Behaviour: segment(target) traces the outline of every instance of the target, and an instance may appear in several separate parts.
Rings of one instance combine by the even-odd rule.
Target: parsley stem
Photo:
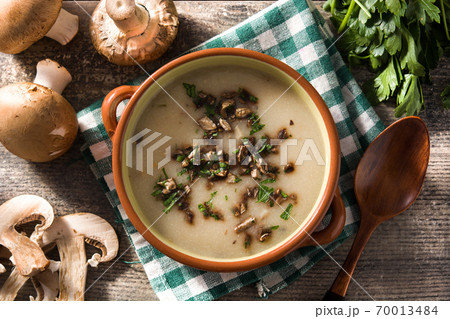
[[[358,0],[354,0],[358,5],[364,12],[369,18],[369,19],[371,18],[371,14],[367,8]]]
[[[334,12],[336,4],[336,0],[332,0],[330,10],[331,14],[334,15]]]
[[[444,5],[444,1],[442,0],[440,0],[442,15],[444,28],[447,39],[450,41],[450,36],[448,30],[446,19],[445,9]]]
[[[450,10],[450,4],[446,2],[444,2],[444,5],[448,7]],[[443,0],[440,1],[442,2]]]
[[[338,33],[342,33],[342,32],[345,28],[350,17],[355,6],[355,0],[352,0],[352,1],[343,20],[340,26],[339,25]]]

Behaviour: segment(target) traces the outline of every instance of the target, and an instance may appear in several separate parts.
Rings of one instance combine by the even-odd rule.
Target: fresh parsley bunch
[[[450,38],[448,28],[450,24],[450,0],[444,0],[379,0],[328,0],[324,5],[324,9],[331,12],[334,25],[338,28],[338,33],[342,33],[342,37],[337,43],[342,53],[347,57],[350,68],[355,65],[366,65],[376,76],[364,84],[363,88],[370,101],[375,104],[388,99],[392,96],[396,96],[397,106],[395,110],[395,116],[418,114],[424,106],[421,83],[431,83],[430,70],[435,68],[443,54],[450,55]],[[448,96],[450,91],[448,87],[442,94],[445,108],[449,108]]]

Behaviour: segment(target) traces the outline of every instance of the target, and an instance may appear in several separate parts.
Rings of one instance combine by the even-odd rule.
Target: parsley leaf
[[[388,99],[395,90],[398,84],[398,77],[394,63],[398,63],[392,57],[390,62],[386,68],[374,79],[374,85],[377,90],[377,96],[379,101],[383,101]]]
[[[418,114],[423,104],[423,98],[421,89],[420,85],[418,81],[418,77],[412,74],[405,74],[405,80],[397,97],[397,107],[395,110],[395,116],[400,116],[405,113],[409,116],[412,115]]]
[[[196,87],[194,84],[183,83],[183,85],[186,90],[186,94],[190,97],[195,100],[197,98]]]
[[[397,105],[394,115],[399,116],[406,114],[418,114],[424,107],[421,84],[431,82],[430,71],[436,68],[443,54],[450,55],[450,35],[448,29],[450,20],[448,0],[349,0],[343,1],[327,0],[324,5],[324,9],[331,12],[331,20],[336,26],[341,37],[337,44],[341,52],[347,59],[350,66],[357,65],[365,65],[371,72],[376,73],[375,77],[365,82],[363,88],[371,104],[375,105],[392,97],[396,97]]]
[[[165,168],[162,168],[162,170],[166,180],[169,178],[165,170]]]
[[[447,109],[449,109],[450,107],[450,85],[448,86],[447,86],[441,94],[440,96],[441,96],[444,108]]]
[[[401,68],[403,69],[407,66],[410,72],[410,73],[414,74],[418,76],[425,76],[425,70],[423,66],[418,62],[418,58],[417,47],[415,41],[413,37],[406,27],[402,27],[402,36],[406,39],[407,43],[407,47],[403,49],[400,60]]]
[[[293,206],[293,205],[291,202],[280,216],[282,219],[287,220],[289,219]]]
[[[434,5],[435,0],[411,0],[409,5],[407,13],[410,16],[415,15],[419,22],[424,26],[427,20],[427,15],[430,17],[431,21],[435,21],[440,24],[440,12],[439,8]]]
[[[276,180],[277,179],[271,178],[264,180],[259,183],[261,184],[274,183]]]
[[[163,211],[164,213],[168,213],[173,207],[178,200],[180,198],[175,198],[177,194],[175,191],[168,199],[166,199],[163,203],[165,207],[166,205],[166,207]]]
[[[212,201],[213,199],[217,194],[217,191],[216,191],[212,193],[211,194],[210,200],[207,201],[206,204],[211,210],[213,207]]]
[[[245,249],[246,249],[250,246],[251,242],[251,237],[247,236],[249,237],[246,237],[244,244]]]
[[[269,199],[271,194],[274,192],[274,188],[259,184],[259,189],[258,194],[258,198],[257,202],[260,202],[267,203]]]
[[[253,113],[249,118],[251,125],[250,135],[252,135],[257,132],[258,132],[264,128],[265,126],[265,124],[260,124],[260,119],[256,113]]]

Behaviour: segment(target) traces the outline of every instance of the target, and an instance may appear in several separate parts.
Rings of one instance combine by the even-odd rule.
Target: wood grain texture
[[[354,274],[354,278],[377,300],[405,300],[412,299],[425,300],[450,299],[449,239],[450,235],[449,219],[450,177],[449,145],[450,133],[449,112],[442,109],[439,94],[450,81],[450,59],[446,58],[432,74],[434,85],[424,87],[423,93],[427,109],[420,115],[427,123],[431,139],[431,159],[422,192],[417,201],[407,212],[381,225],[374,233],[363,253]],[[110,64],[97,54],[91,45],[88,34],[88,15],[96,5],[96,1],[66,1],[63,6],[80,17],[80,31],[73,41],[64,47],[49,39],[42,39],[26,51],[15,56],[0,54],[0,85],[33,80],[36,62],[48,57],[64,65],[73,74],[73,81],[63,94],[78,112],[116,87],[146,72],[138,67],[121,67]],[[114,224],[113,212],[110,205],[85,162],[81,158],[79,149],[83,142],[80,135],[70,151],[57,160],[46,164],[35,164],[26,162],[10,154],[0,144],[0,203],[20,194],[30,193],[42,196],[52,204],[58,214],[81,212],[95,213]],[[180,16],[180,30],[173,46],[160,61],[146,65],[144,69],[150,72],[184,51],[233,26],[272,3],[267,1],[177,1],[176,5]],[[120,259],[116,263],[100,264],[99,269],[90,269],[88,273],[86,300],[157,300],[151,288],[141,264],[124,264],[123,261],[138,260],[121,225],[116,225],[120,241]],[[301,278],[271,297],[270,300],[320,300],[333,281],[339,269],[337,263],[342,264],[351,245],[350,239],[332,253],[333,260],[326,257]],[[257,296],[254,287],[246,287],[221,298],[223,300],[256,300]],[[377,112],[386,124],[394,122],[392,103],[376,107]],[[347,295],[347,300],[369,300],[368,296],[355,284],[351,282]],[[18,299],[27,300],[29,295],[35,295],[29,282],[21,291]],[[366,70],[352,70],[360,84],[371,75]],[[0,285],[6,280],[4,273],[0,278]]]

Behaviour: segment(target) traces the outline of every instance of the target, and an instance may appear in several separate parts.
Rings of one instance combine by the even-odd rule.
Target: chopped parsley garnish
[[[251,124],[250,136],[257,132],[263,129],[265,126],[264,124],[260,124],[260,119],[255,112],[250,116],[249,120]]]
[[[225,195],[225,200],[228,201],[228,197],[229,196]]]
[[[294,204],[290,203],[285,210],[280,216],[282,219],[287,220],[289,219],[293,206],[293,205]]]
[[[266,150],[268,152],[270,152],[271,151],[273,147],[272,145],[267,143],[268,138],[265,135],[264,137],[263,135],[262,140],[264,140],[264,144],[263,145],[258,151],[258,153],[261,153]]]
[[[287,198],[288,196],[288,194],[287,194],[281,190],[280,191],[281,195],[283,198]]]
[[[169,178],[165,170],[165,168],[163,168],[162,171],[164,175],[166,180],[169,179]]]
[[[174,200],[174,199],[177,194],[175,193],[173,193],[168,199],[164,200],[163,204],[164,204],[165,207],[171,206],[170,205]]]
[[[271,227],[270,226],[271,230],[275,230],[279,228],[279,225],[276,225]]]
[[[183,83],[183,85],[186,90],[186,94],[193,99],[197,99],[196,86],[193,84]]]
[[[177,176],[180,176],[186,173],[188,170],[187,168],[183,168],[180,172],[177,173]]]
[[[245,249],[247,249],[250,245],[251,241],[250,237],[247,237],[245,240],[244,245]]]
[[[206,113],[209,117],[212,117],[216,115],[216,109],[214,105],[205,105]],[[214,135],[212,136],[218,136],[216,135],[212,134]]]
[[[221,168],[229,169],[229,165],[228,164],[224,162],[220,162],[219,165],[220,169]]]
[[[276,180],[277,179],[271,178],[264,180],[259,183],[261,184],[274,183]]]
[[[258,98],[250,94],[247,90],[240,88],[238,90],[239,96],[242,100],[247,101],[249,101],[255,103],[258,101]]]
[[[198,204],[198,208],[201,213],[206,217],[212,217],[216,220],[221,220],[222,218],[220,213],[218,213],[212,212],[213,206],[212,202],[213,198],[217,195],[217,191],[211,193],[211,197],[209,201],[205,202],[202,204]]]
[[[238,182],[242,181],[242,179],[238,177],[235,178],[235,183],[240,183]]]
[[[177,194],[178,193],[173,193],[168,199],[163,202],[164,206],[166,206],[166,207],[163,211],[164,213],[168,213],[173,207],[179,198],[175,198]]]
[[[160,189],[158,189],[154,191],[151,195],[155,197],[161,194],[162,192],[162,190]]]
[[[213,207],[212,201],[215,196],[217,195],[217,191],[216,191],[212,193],[211,192],[211,197],[209,201],[205,203],[208,207],[209,206],[210,209],[214,208]]]
[[[176,159],[177,162],[181,162],[187,157],[184,155],[178,155]]]
[[[239,151],[239,149],[237,149],[232,152],[233,154],[237,154]]]
[[[257,202],[260,202],[267,203],[270,197],[274,190],[274,188],[266,186],[267,185],[261,185],[262,183],[259,185],[258,198]]]

